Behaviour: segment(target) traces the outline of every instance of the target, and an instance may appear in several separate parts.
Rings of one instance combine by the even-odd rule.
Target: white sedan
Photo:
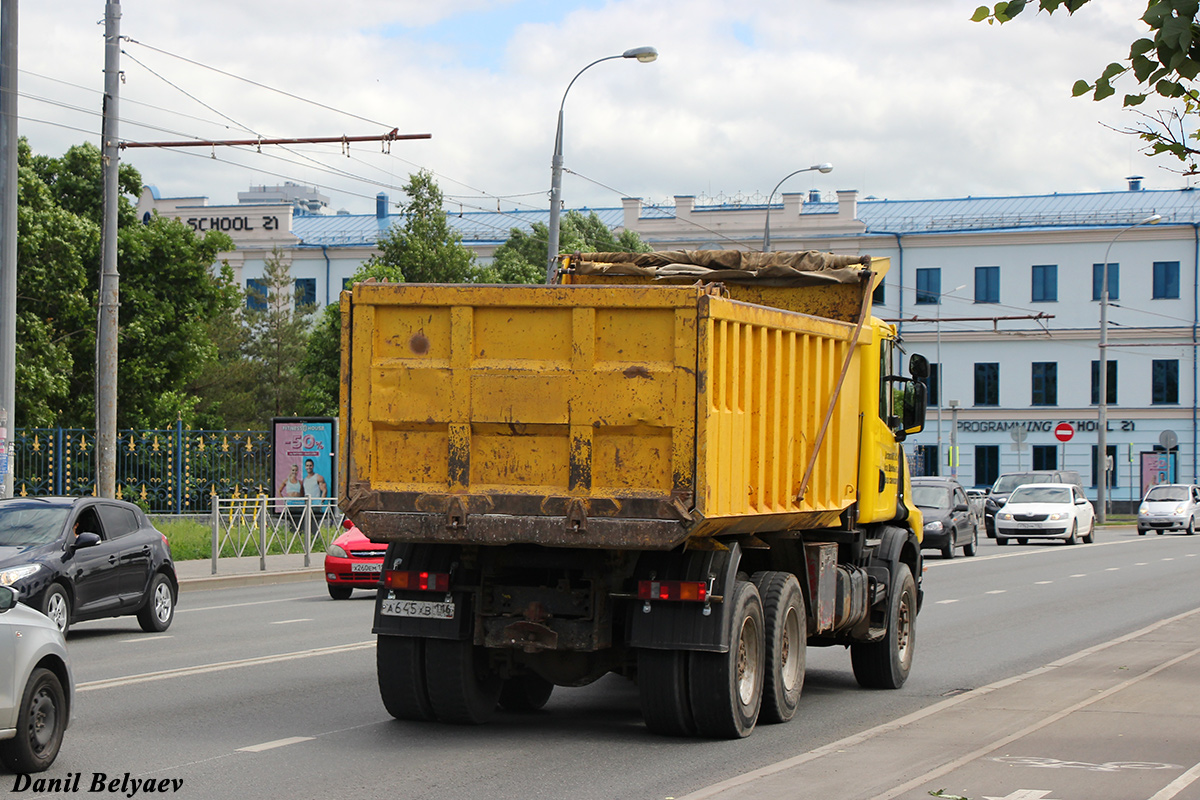
[[[997,545],[1004,545],[1013,537],[1022,545],[1032,538],[1055,538],[1065,540],[1067,544],[1076,544],[1081,537],[1083,542],[1090,543],[1094,540],[1095,523],[1094,508],[1080,488],[1071,484],[1026,484],[1016,489],[997,513],[995,519]]]
[[[63,635],[55,623],[38,611],[17,602],[18,594],[12,587],[0,585],[0,762],[16,775],[45,771],[54,762],[70,719],[74,688],[72,673]]]

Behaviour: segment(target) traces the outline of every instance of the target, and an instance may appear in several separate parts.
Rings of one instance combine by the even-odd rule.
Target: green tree
[[[244,351],[249,361],[258,367],[256,408],[260,425],[265,425],[270,417],[298,415],[301,411],[301,398],[304,379],[301,367],[310,334],[314,306],[295,306],[294,293],[289,264],[277,248],[265,261],[260,287],[249,290],[250,303],[243,313],[248,333]]]
[[[315,416],[337,416],[339,408],[341,342],[341,326],[340,303],[336,302],[330,304],[322,311],[310,337],[300,369],[304,376],[303,395],[303,414]],[[351,278],[351,284],[372,279],[399,283],[404,282],[404,277],[398,267],[369,260],[361,266]]]
[[[487,282],[536,284],[544,282],[548,247],[548,225],[534,222],[530,233],[516,227],[511,229],[509,239],[495,251]],[[625,230],[615,236],[594,211],[586,216],[578,210],[571,210],[560,218],[560,253],[583,252],[649,252],[652,248],[643,242],[635,231]]]
[[[90,143],[71,147],[60,159],[33,154],[23,139],[19,146],[18,212],[16,426],[91,427],[94,417],[96,314],[101,252],[102,159],[98,148]],[[138,220],[130,197],[141,191],[141,175],[129,164],[119,168],[118,269],[121,275],[121,303],[119,311],[117,424],[122,427],[161,427],[189,414],[196,402],[186,396],[186,386],[208,358],[215,357],[204,323],[233,297],[209,271],[219,251],[233,248],[226,234],[201,236],[176,221],[154,218],[143,226]]]
[[[450,227],[443,206],[443,196],[431,173],[423,170],[411,176],[404,190],[410,201],[402,207],[403,221],[393,225],[378,243],[379,252],[366,263],[397,268],[408,283],[453,283],[472,282],[477,276],[474,261],[474,254],[461,243],[461,236]]]
[[[1077,80],[1071,89],[1075,97],[1089,94],[1098,102],[1115,94],[1114,81],[1132,72],[1137,89],[1124,95],[1123,106],[1130,108],[1140,107],[1151,94],[1181,103],[1181,108],[1142,115],[1143,123],[1128,131],[1145,141],[1151,155],[1169,153],[1186,164],[1189,171],[1196,171],[1200,150],[1190,143],[1200,136],[1200,132],[1188,129],[1200,110],[1200,92],[1192,85],[1200,71],[1200,25],[1197,20],[1200,4],[1195,0],[1147,0],[1146,12],[1140,18],[1147,26],[1149,35],[1137,39],[1131,44],[1128,56],[1121,62],[1110,63],[1094,81]],[[1004,23],[1012,20],[1034,3],[1029,0],[1009,0],[977,8],[972,18],[975,22]],[[1090,0],[1038,0],[1036,7],[1051,14],[1060,9],[1072,15]]]

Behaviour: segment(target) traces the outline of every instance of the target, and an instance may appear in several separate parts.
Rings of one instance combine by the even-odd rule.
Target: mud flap
[[[724,600],[729,597],[736,583],[741,554],[736,542],[725,551],[674,551],[666,553],[646,553],[639,563],[636,577],[640,580],[662,580],[703,581],[711,586],[710,594],[718,598],[707,603],[634,600],[630,602],[629,626],[631,647],[668,650],[694,650],[712,652],[727,652],[730,645],[728,639],[730,606]]]

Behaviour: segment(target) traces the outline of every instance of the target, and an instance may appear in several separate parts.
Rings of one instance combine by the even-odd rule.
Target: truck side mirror
[[[909,369],[910,374],[915,378],[924,380],[929,377],[930,372],[928,360],[923,356],[919,354],[913,354],[910,358]]]

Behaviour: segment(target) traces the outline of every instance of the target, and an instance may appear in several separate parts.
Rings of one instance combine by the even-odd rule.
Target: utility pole
[[[102,260],[100,283],[96,357],[96,422],[97,496],[111,498],[116,496],[116,416],[117,346],[119,295],[119,275],[117,267],[117,231],[119,200],[118,170],[119,164],[118,102],[120,78],[120,9],[119,0],[110,0],[105,7],[105,70],[101,151],[103,172]]]
[[[16,309],[18,166],[17,104],[18,58],[18,0],[0,0],[0,498],[12,497],[13,470],[9,431],[15,424]]]

